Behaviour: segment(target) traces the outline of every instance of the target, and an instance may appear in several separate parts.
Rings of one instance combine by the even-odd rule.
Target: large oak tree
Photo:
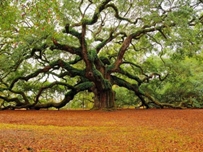
[[[0,34],[0,90],[1,108],[33,108],[37,109],[53,107],[60,108],[64,106],[73,99],[76,94],[82,91],[87,90],[94,94],[94,108],[99,109],[110,109],[115,107],[115,94],[112,88],[113,85],[124,87],[133,91],[143,105],[148,108],[150,103],[160,106],[177,107],[182,107],[182,103],[176,104],[159,102],[153,97],[141,86],[145,83],[149,83],[153,79],[164,81],[170,72],[170,67],[165,63],[164,58],[178,58],[196,55],[202,51],[202,46],[203,2],[199,0],[108,0],[31,0],[9,1],[1,1]],[[152,54],[158,56],[163,62],[164,69],[158,74],[153,68],[149,69],[145,69],[141,64]],[[57,96],[64,97],[57,102],[52,100]]]

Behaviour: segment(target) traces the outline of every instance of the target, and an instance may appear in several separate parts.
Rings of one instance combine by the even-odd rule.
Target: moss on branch
[[[65,28],[65,32],[68,34],[70,34],[74,36],[80,40],[82,37],[81,38],[81,33],[80,33],[74,29],[75,28],[70,27],[70,24],[66,24]]]
[[[135,92],[135,93],[139,98],[141,100],[142,104],[148,108],[150,103],[154,103],[154,104],[163,108],[165,105],[165,107],[178,108],[182,109],[183,108],[182,105],[184,103],[181,103],[178,105],[166,103],[162,103],[158,101],[148,94],[142,90],[135,84],[131,84],[124,80],[115,76],[110,76],[112,77],[112,82],[113,80],[114,84],[116,84],[120,86],[124,87]],[[146,100],[144,99],[144,97],[150,100],[148,101],[150,102],[146,102]]]
[[[98,58],[97,53],[95,49],[91,49],[93,50],[89,50],[88,53],[88,59],[92,62],[93,62]]]
[[[51,51],[52,50],[56,49],[68,52],[72,54],[75,54],[81,56],[81,51],[79,46],[78,48],[76,47],[65,44],[62,44],[57,41],[58,40],[53,39],[54,46],[50,47]]]
[[[38,76],[41,73],[48,73],[51,69],[55,68],[54,69],[65,68],[68,72],[69,76],[74,77],[72,76],[77,76],[77,75],[85,77],[85,72],[83,70],[79,70],[71,66],[70,65],[69,63],[64,61],[61,59],[57,60],[52,62],[48,65],[41,69],[39,69],[28,75],[23,77],[23,76],[18,77],[12,81],[11,86],[10,84],[9,90],[10,90],[14,87],[15,83],[19,81],[20,80],[28,81],[29,80],[33,78]]]
[[[132,74],[131,74],[128,72],[120,68],[119,73],[120,73],[128,77],[129,78],[134,80],[137,81],[139,87],[143,82],[139,77],[138,77]]]
[[[82,91],[87,90],[93,86],[94,84],[93,82],[85,81],[87,82],[83,82],[78,84],[73,87],[71,85],[71,90],[66,93],[64,99],[62,101],[58,102],[54,102],[42,103],[37,103],[34,107],[33,105],[34,109],[47,108],[53,107],[57,108],[61,108],[65,106],[69,101],[73,99],[76,94]]]
[[[85,82],[78,84],[74,87],[77,91],[77,92],[81,91],[86,90],[92,87],[94,84],[93,82],[88,81],[86,82]]]
[[[140,93],[141,94],[141,92],[139,92],[138,86],[135,84],[131,84],[124,80],[115,76],[111,76],[112,81],[111,79],[111,81],[115,84],[126,88],[129,90],[135,91],[136,93]]]
[[[100,56],[99,58],[102,62],[104,65],[110,65],[111,63],[109,58],[104,56]]]

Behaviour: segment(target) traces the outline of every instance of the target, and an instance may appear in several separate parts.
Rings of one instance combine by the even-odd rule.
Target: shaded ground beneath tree
[[[184,110],[179,110],[166,109],[162,110],[119,110],[111,112],[99,111],[19,111],[0,111],[0,150],[6,152],[24,151],[43,152],[61,151],[74,152],[109,152],[107,151],[114,152],[146,152],[152,151],[185,152],[198,152],[203,151],[203,110],[188,109]]]

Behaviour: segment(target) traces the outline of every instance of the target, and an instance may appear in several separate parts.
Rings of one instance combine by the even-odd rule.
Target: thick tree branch
[[[19,81],[20,80],[28,81],[28,80],[33,78],[37,76],[41,73],[48,73],[52,68],[57,69],[61,68],[60,67],[65,69],[69,72],[69,76],[73,76],[71,77],[78,75],[84,76],[84,72],[81,70],[79,70],[70,66],[70,64],[63,61],[63,60],[60,59],[51,63],[47,66],[46,65],[43,69],[39,69],[32,73],[28,75],[23,77],[23,76],[15,78],[12,82],[9,88],[10,90],[14,87],[15,83]]]
[[[127,36],[122,45],[120,49],[119,50],[119,54],[118,52],[117,58],[111,70],[111,72],[116,72],[117,71],[119,67],[122,62],[123,57],[132,40],[133,38],[133,36],[131,35],[129,36]]]
[[[162,78],[161,74],[155,73],[157,72],[152,73],[149,75],[145,73],[144,72],[144,71],[141,66],[138,65],[134,63],[125,61],[126,62],[121,63],[124,64],[129,64],[138,68],[139,69],[140,69],[141,74],[145,76],[145,78],[141,80],[142,79],[137,78],[136,77],[137,76],[134,76],[128,73],[129,72],[124,72],[123,70],[124,74],[126,73],[128,77],[136,80],[137,79],[138,79],[138,85],[141,85],[142,83],[147,81],[148,83],[150,79],[154,77],[158,77],[160,81],[164,81],[169,75],[168,73],[163,77]],[[136,78],[132,78],[134,77]]]
[[[144,96],[150,100],[150,103],[153,103],[159,106],[161,106],[161,108],[166,107],[175,108],[182,109],[185,108],[181,105],[184,103],[180,102],[178,105],[167,103],[163,103],[158,101],[151,96],[147,93],[144,93]]]
[[[81,48],[77,48],[72,46],[67,45],[58,43],[54,38],[53,40],[54,46],[53,46],[49,49],[53,50],[56,49],[68,52],[72,54],[75,54],[81,56]]]
[[[95,84],[91,82],[82,82],[84,83],[80,83],[74,86],[75,87],[71,89],[71,90],[66,93],[64,98],[61,102],[57,102],[56,104],[56,102],[40,103],[36,104],[34,107],[35,109],[46,108],[54,107],[56,108],[60,108],[64,106],[71,100],[72,100],[77,93],[82,91],[87,90],[93,86]]]
[[[15,94],[18,94],[22,96],[25,102],[26,105],[27,103],[28,105],[29,101],[25,93],[21,91],[17,91],[11,90],[9,91]]]
[[[136,94],[143,94],[140,92],[139,91],[138,85],[134,84],[132,84],[122,79],[115,76],[112,76],[111,74],[111,79],[112,83],[122,87],[128,88],[126,89],[134,91]]]
[[[82,57],[86,65],[87,74],[88,72],[89,74],[92,70],[92,67],[93,65],[91,61],[89,60],[87,47],[86,38],[85,39],[86,33],[86,24],[83,24],[82,27],[82,36],[80,40],[80,42],[82,49]],[[91,51],[90,53],[92,53]]]
[[[75,26],[71,27],[70,24],[66,24],[65,29],[65,31],[63,31],[64,33],[69,34],[75,37],[79,40],[81,40],[81,33],[80,33],[73,28]]]
[[[2,99],[7,102],[15,102],[17,106],[18,105],[22,105],[22,101],[21,103],[20,99],[16,98],[12,98],[0,96],[0,99]]]
[[[183,106],[182,108],[182,103],[181,103],[178,105],[171,104],[167,103],[162,103],[158,101],[151,96],[147,93],[146,93],[140,89],[139,88],[137,85],[128,83],[128,82],[122,79],[115,76],[111,76],[112,80],[112,82],[116,84],[117,85],[124,87],[135,92],[135,93],[141,101],[143,105],[147,107],[148,109],[149,107],[149,103],[153,103],[159,106],[164,107],[164,106],[168,107],[177,108],[181,108],[182,110]],[[144,98],[142,97],[145,97],[149,99],[150,101],[151,102],[146,102]]]
[[[120,73],[128,77],[129,78],[134,80],[137,81],[139,87],[143,82],[139,77],[138,77],[134,75],[129,73],[129,72],[126,71],[121,68],[120,67],[119,73]]]
[[[51,88],[57,85],[60,85],[68,88],[69,89],[73,89],[73,86],[70,85],[66,83],[62,82],[54,81],[56,82],[53,82],[46,86],[40,88],[36,96],[36,98],[34,104],[32,106],[36,105],[39,101],[39,97],[40,97],[44,90]]]
[[[116,60],[113,66],[112,67],[111,71],[113,72],[117,71],[119,67],[123,61],[122,62],[123,57],[129,46],[133,38],[134,39],[138,39],[145,34],[151,32],[162,30],[162,29],[170,27],[175,26],[175,23],[171,23],[170,25],[162,25],[148,28],[144,27],[136,32],[133,33],[126,37],[126,38],[123,42],[122,46],[120,47],[118,55]]]

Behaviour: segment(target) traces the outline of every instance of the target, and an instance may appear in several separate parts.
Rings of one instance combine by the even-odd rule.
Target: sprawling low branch
[[[29,102],[29,101],[26,95],[23,91],[18,91],[10,90],[11,93],[12,91],[12,93],[21,95],[23,98],[25,103],[28,104]]]
[[[46,86],[40,88],[36,96],[36,98],[34,104],[32,106],[36,105],[39,101],[39,97],[40,97],[44,90],[51,88],[57,85],[60,85],[68,88],[69,89],[73,89],[73,86],[70,85],[66,83],[62,82],[54,81],[56,82],[53,82],[50,84]]]
[[[143,72],[145,71],[138,65],[134,63],[125,61],[126,62],[121,63],[124,64],[129,64],[138,68],[139,69],[140,69],[142,75],[146,77],[142,79],[141,79],[137,76],[132,74],[127,71],[122,69],[123,68],[119,68],[119,70],[117,72],[128,77],[129,78],[134,80],[137,81],[139,87],[142,83],[147,82],[149,82],[149,80],[155,77],[157,78],[157,76],[160,81],[164,81],[169,75],[168,73],[164,76],[165,77],[161,76],[161,74],[154,72],[149,75]]]
[[[15,78],[12,82],[9,88],[10,91],[13,87],[14,87],[15,83],[19,81],[20,80],[28,81],[28,80],[33,78],[37,76],[41,73],[48,73],[52,68],[57,69],[61,68],[60,67],[65,69],[69,72],[69,76],[73,76],[72,77],[77,75],[81,75],[84,76],[84,71],[76,69],[69,65],[69,63],[64,62],[64,61],[60,59],[51,63],[47,66],[46,65],[43,69],[39,69],[32,73],[28,75],[23,77],[23,76]]]
[[[0,95],[0,99],[2,99],[7,102],[15,102],[17,106],[18,105],[22,105],[23,104],[20,100],[20,99],[16,97],[12,98],[1,96]]]
[[[60,108],[66,105],[69,101],[73,99],[76,94],[82,91],[87,90],[93,86],[95,84],[91,82],[86,81],[88,82],[83,82],[78,84],[73,87],[71,87],[71,90],[66,93],[64,98],[61,102],[57,102],[56,104],[56,102],[40,103],[36,104],[34,107],[35,109],[46,108],[54,107],[56,108]]]
[[[182,103],[181,103],[178,105],[176,105],[168,103],[162,103],[158,101],[151,96],[147,93],[143,91],[140,89],[139,88],[136,84],[131,84],[128,82],[122,79],[115,76],[111,76],[113,83],[126,88],[129,90],[131,90],[135,92],[135,93],[141,101],[143,105],[147,107],[148,109],[149,107],[149,103],[153,103],[157,105],[162,107],[167,106],[165,107],[179,108],[183,108],[182,105]],[[146,102],[146,100],[142,97],[145,97],[150,100],[150,102]]]
[[[145,93],[141,90],[139,89],[138,85],[134,84],[130,84],[130,83],[122,79],[115,76],[113,76],[111,77],[113,82],[118,85],[122,87],[124,87],[128,89],[129,90],[130,90],[134,91],[135,95],[141,100],[142,104],[143,105],[147,107],[148,109],[149,107],[147,103],[143,97],[143,96]]]
[[[164,103],[158,101],[151,96],[147,93],[145,93],[144,96],[148,98],[150,101],[150,103],[153,103],[157,105],[163,107],[161,108],[165,107],[176,108],[181,109],[185,108],[181,105],[184,103],[180,102],[177,106],[176,104]]]
[[[19,95],[22,97],[21,101],[18,97],[8,97],[10,96],[6,97],[2,95],[1,94],[0,99],[2,99],[7,102],[10,103],[8,102],[13,102],[16,104],[12,106],[16,107],[19,106],[26,104],[30,103],[29,102],[28,98],[24,92],[22,91],[7,90],[9,91],[12,93],[13,93],[17,96]],[[11,105],[10,108],[12,107]],[[6,90],[8,89],[4,89]]]

